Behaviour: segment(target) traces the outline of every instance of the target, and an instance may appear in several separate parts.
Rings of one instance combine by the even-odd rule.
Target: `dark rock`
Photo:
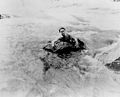
[[[0,14],[0,19],[8,18],[12,17],[6,14]]]
[[[110,69],[114,71],[120,71],[120,57],[111,63],[107,63],[105,66]]]
[[[83,42],[78,39],[78,43],[79,43],[77,46],[71,43],[62,41],[61,40],[57,40],[54,45],[53,47],[51,44],[52,43],[47,44],[43,49],[49,52],[56,53],[59,57],[63,58],[67,58],[70,57],[72,52],[80,51],[85,49],[85,45],[84,42]]]

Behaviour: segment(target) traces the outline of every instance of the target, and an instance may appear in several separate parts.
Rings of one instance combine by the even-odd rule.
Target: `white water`
[[[99,52],[95,59],[90,56],[86,56],[85,59],[93,65],[93,67],[99,64],[101,65],[97,67],[101,69],[95,76],[89,76],[91,77],[87,84],[89,87],[88,87],[84,89],[80,90],[80,94],[78,91],[75,93],[70,90],[69,95],[71,92],[71,96],[66,96],[69,97],[93,97],[93,93],[95,97],[120,97],[119,80],[119,76],[108,70],[103,68],[102,63],[112,62],[114,59],[118,58],[120,54],[119,51],[120,47],[119,40],[120,25],[119,20],[120,22],[120,2],[112,2],[112,0],[91,0],[87,1],[83,0],[33,0],[1,0],[0,5],[0,12],[4,14],[9,14],[7,15],[14,16],[10,19],[4,19],[0,20],[0,48],[1,52],[0,53],[1,67],[2,69],[2,65],[8,61],[10,56],[9,57],[10,52],[8,46],[8,41],[6,40],[8,36],[17,35],[17,33],[25,33],[25,35],[30,34],[39,36],[43,38],[49,37],[50,35],[52,39],[58,35],[56,32],[60,26],[70,26],[83,29],[84,28],[91,28],[94,30],[92,31],[87,31],[82,37],[83,37],[88,40],[90,40],[90,32],[95,33],[100,33],[100,32],[97,28],[101,30],[109,30],[108,32],[103,32],[103,36],[106,35],[106,37],[110,37],[115,36],[115,40],[117,40],[117,42],[111,46],[100,48],[98,52]],[[26,94],[27,90],[24,92],[19,92],[19,91],[15,94],[3,92],[0,95],[0,97],[24,97]],[[1,87],[4,87],[4,83],[7,78],[5,78],[1,73],[0,81],[1,79]],[[58,90],[58,94],[57,94],[52,97],[66,97],[65,95],[61,96]],[[49,92],[53,92],[55,91],[55,87],[52,88],[54,89]],[[17,27],[18,25],[22,25],[22,27],[18,28]],[[115,33],[113,32],[117,32],[118,30],[118,34]],[[104,53],[108,53],[105,56]],[[93,89],[93,86],[97,87]],[[31,24],[33,26],[28,26]],[[89,83],[91,84],[89,86],[88,83]],[[81,34],[79,35],[81,38]],[[92,45],[94,46],[94,42]],[[96,82],[98,83],[94,83],[94,81]],[[86,83],[82,83],[86,85]],[[27,26],[23,25],[26,24]],[[110,30],[110,34],[109,33]]]

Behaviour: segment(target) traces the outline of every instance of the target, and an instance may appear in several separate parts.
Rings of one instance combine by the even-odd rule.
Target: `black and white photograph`
[[[0,0],[0,97],[120,97],[120,0]]]

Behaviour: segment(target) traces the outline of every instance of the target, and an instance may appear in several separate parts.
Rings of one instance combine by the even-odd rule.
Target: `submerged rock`
[[[79,67],[79,65],[78,65],[80,60],[82,59],[80,58],[83,54],[82,55],[82,50],[85,50],[86,49],[85,46],[84,42],[83,42],[79,40],[78,39],[79,44],[77,46],[68,42],[61,41],[58,39],[55,43],[53,47],[52,44],[53,43],[49,43],[45,46],[42,48],[47,52],[46,56],[45,56],[42,58],[40,58],[41,60],[44,64],[44,73],[46,73],[50,68],[59,69],[67,69],[72,68],[74,67],[79,68],[79,69],[81,72],[80,68],[82,69],[83,68]]]

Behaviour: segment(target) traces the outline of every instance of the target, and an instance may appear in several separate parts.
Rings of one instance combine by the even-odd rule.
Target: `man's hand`
[[[75,47],[79,47],[79,44],[77,38],[73,38],[75,39]]]

